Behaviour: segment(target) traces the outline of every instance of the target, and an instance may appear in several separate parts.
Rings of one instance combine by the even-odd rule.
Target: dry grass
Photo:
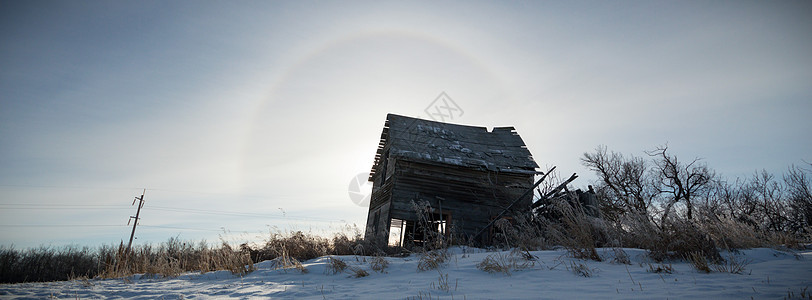
[[[300,272],[304,274],[310,272],[302,264],[300,261],[283,251],[282,255],[271,260],[271,269],[278,270],[295,270]]]
[[[324,256],[335,255],[365,255],[393,254],[400,253],[401,249],[396,247],[380,247],[369,241],[364,240],[359,229],[355,227],[351,227],[346,229],[352,232],[351,237],[344,233],[339,233],[331,238],[326,238],[309,233],[298,231],[287,233],[271,233],[263,245],[256,247],[244,246],[245,251],[249,252],[253,261],[258,262],[274,259],[282,255],[283,253],[300,261],[304,261]]]
[[[381,256],[374,256],[370,261],[370,266],[372,270],[383,273],[385,270],[389,265],[389,261],[385,258]]]
[[[444,274],[438,270],[439,276],[437,285],[434,285],[434,283],[432,283],[432,287],[445,292],[449,292],[450,288],[448,281],[448,274]]]
[[[217,247],[208,246],[205,241],[196,243],[183,241],[172,237],[166,242],[156,245],[136,245],[128,255],[125,245],[104,246],[94,249],[71,246],[62,248],[43,247],[23,250],[17,250],[11,247],[0,247],[0,282],[7,283],[64,280],[75,278],[117,278],[140,274],[149,277],[174,277],[186,272],[206,272],[226,270],[238,275],[244,275],[254,270],[254,263],[267,260],[275,260],[275,266],[285,269],[294,269],[305,272],[305,268],[301,267],[301,261],[328,255],[354,255],[389,254],[400,253],[400,248],[380,248],[361,239],[361,232],[356,228],[347,228],[350,234],[340,233],[330,239],[299,231],[288,233],[271,233],[263,245],[255,248],[244,243],[236,249],[224,241]]]
[[[620,264],[630,265],[631,261],[628,255],[622,248],[614,247],[612,248],[614,255],[612,259],[611,263]]]
[[[239,275],[244,275],[254,270],[253,263],[247,253],[232,249],[226,242],[217,248],[210,247],[203,241],[196,245],[172,238],[158,246],[146,245],[135,246],[129,254],[121,243],[117,246],[103,246],[97,249],[81,248],[70,246],[59,248],[42,247],[20,251],[10,248],[0,248],[0,280],[5,283],[65,280],[80,278],[117,278],[140,274],[147,277],[175,277],[185,272],[206,272],[218,270],[227,270]]]
[[[437,250],[433,250],[422,254],[418,262],[418,266],[417,267],[419,271],[433,270],[437,269],[448,260],[449,256],[448,252],[444,249],[439,249]]]
[[[359,278],[368,276],[370,274],[362,268],[350,266],[345,262],[339,258],[335,257],[330,257],[329,256],[326,271],[327,275],[332,275],[340,273],[349,273],[351,277]]]
[[[666,264],[660,263],[656,265],[657,266],[650,264],[649,263],[647,272],[657,273],[661,273],[672,274],[673,272],[673,268],[671,264]]]
[[[495,232],[493,241],[495,245],[504,248],[517,248],[530,251],[537,250],[545,250],[550,248],[542,227],[532,221],[532,217],[529,215],[518,215],[514,216],[514,224],[505,219],[500,220],[494,223]]]
[[[707,258],[699,252],[690,252],[686,257],[686,259],[690,264],[693,268],[700,272],[706,273],[710,273],[711,271]]]
[[[0,282],[7,283],[41,281],[68,280],[75,277],[93,277],[98,273],[97,266],[99,261],[97,253],[87,247],[79,248],[75,246],[69,246],[61,248],[42,247],[24,250],[17,250],[12,247],[0,247]]]
[[[602,261],[602,259],[597,252],[596,248],[598,241],[604,239],[604,225],[600,219],[592,218],[586,215],[580,205],[574,204],[564,198],[552,199],[549,208],[550,215],[542,219],[542,223],[546,228],[547,235],[557,244],[562,246],[567,250],[570,257],[589,260]]]
[[[686,259],[693,268],[700,272],[707,273],[714,271],[724,273],[739,274],[743,274],[747,265],[752,261],[743,259],[738,258],[732,254],[726,259],[721,259],[713,261],[709,261],[705,256],[698,252],[694,252],[685,257]]]
[[[693,253],[697,253],[713,261],[721,259],[715,239],[705,230],[706,226],[702,226],[694,221],[689,221],[679,217],[673,217],[660,224],[653,223],[645,216],[631,214],[614,223],[609,226],[610,235],[618,237],[618,242],[627,247],[649,250],[649,255],[655,262],[661,262],[672,259],[684,259]]]
[[[502,255],[495,254],[488,256],[482,261],[476,265],[477,268],[483,271],[490,273],[503,273],[509,276],[511,268],[510,263],[506,262]]]
[[[727,218],[719,218],[707,217],[698,222],[701,229],[707,233],[711,239],[724,248],[729,249],[745,249],[749,248],[762,247],[768,244],[763,236],[752,226],[745,223]]]
[[[713,261],[718,261],[721,257],[715,241],[700,227],[694,223],[684,219],[678,218],[674,218],[667,222],[663,225],[655,247],[651,250],[655,258],[690,256],[700,255]]]
[[[365,277],[369,275],[369,273],[365,270],[361,268],[351,267],[352,275],[352,276],[356,278]]]
[[[765,234],[765,240],[767,241],[767,245],[775,246],[784,247],[791,249],[803,249],[805,248],[803,240],[802,240],[795,234],[784,232],[770,232],[767,234]],[[812,230],[812,227],[807,229]],[[807,236],[808,241],[809,236]]]
[[[481,270],[490,273],[502,273],[509,276],[511,275],[511,271],[515,271],[525,269],[531,267],[536,264],[532,260],[532,255],[526,252],[522,252],[515,248],[514,250],[506,254],[502,252],[498,252],[487,256],[484,260],[477,264],[476,267]]]
[[[331,254],[331,244],[328,239],[299,231],[286,235],[279,233],[272,233],[263,247],[257,250],[255,260],[260,261],[272,259],[285,255],[303,261]]]
[[[713,269],[718,272],[736,274],[743,274],[745,270],[746,266],[750,264],[751,260],[744,259],[738,258],[734,255],[730,255],[727,259],[716,264],[713,264]]]
[[[569,264],[568,269],[570,270],[575,274],[579,276],[586,277],[592,277],[594,274],[594,270],[589,268],[586,264],[582,263],[577,263],[573,261]]]
[[[246,275],[254,270],[253,262],[246,252],[233,249],[229,244],[223,241],[218,248],[209,247],[204,241],[197,244],[182,241],[176,238],[172,238],[156,247],[149,245],[144,245],[133,248],[131,253],[127,254],[122,244],[117,248],[104,248],[100,251],[105,262],[105,267],[99,277],[106,278],[115,278],[127,276],[134,274],[143,274],[149,277],[175,277],[184,272],[198,272],[203,273],[220,270],[227,270],[237,275]]]
[[[798,290],[800,291],[796,294],[794,291],[790,290],[787,291],[787,296],[783,298],[786,299],[807,299],[812,300],[812,292],[808,291],[809,286],[807,286]]]
[[[432,295],[430,291],[422,292],[424,291],[419,291],[417,296],[407,297],[405,298],[408,300],[425,300],[440,299],[440,295],[437,295],[436,299],[433,295]]]
[[[329,275],[331,275],[344,272],[344,271],[347,267],[347,266],[346,262],[345,262],[339,258],[333,257],[329,257],[328,260],[326,271]]]

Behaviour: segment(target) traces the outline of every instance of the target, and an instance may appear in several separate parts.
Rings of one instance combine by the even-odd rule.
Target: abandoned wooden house
[[[533,186],[537,165],[521,138],[513,127],[496,127],[489,131],[484,127],[459,125],[388,114],[369,179],[373,184],[365,236],[366,238],[397,245],[420,244],[424,238],[425,227],[438,234],[449,235],[453,229],[454,234],[487,244],[492,232],[483,231],[491,221],[510,207],[517,212],[529,211],[532,200],[532,193],[527,193]],[[423,220],[419,219],[417,211],[423,211]]]

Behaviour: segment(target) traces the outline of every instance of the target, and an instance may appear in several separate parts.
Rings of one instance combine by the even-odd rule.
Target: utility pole
[[[129,222],[128,220],[128,224],[134,219],[132,232],[129,241],[127,248],[127,253],[129,253],[130,252],[132,243],[138,222],[139,220],[140,210],[143,206],[144,200],[145,188],[140,197],[135,197],[135,198],[132,205],[134,205],[137,200],[139,203],[137,210],[136,216],[135,217],[131,216]]]

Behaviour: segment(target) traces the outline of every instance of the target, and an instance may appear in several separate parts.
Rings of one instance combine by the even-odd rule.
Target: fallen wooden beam
[[[530,193],[534,190],[533,189],[540,185],[540,183],[544,181],[549,174],[557,167],[553,166],[550,170],[545,173],[538,181],[517,199],[514,201],[499,214],[475,235],[472,239],[475,240],[486,230],[509,211],[514,205],[520,201]]]
[[[531,209],[534,209],[538,207],[543,204],[543,202],[563,189],[571,182],[575,180],[578,177],[574,172],[571,177],[561,184],[549,192],[544,195],[537,201],[531,205]]]

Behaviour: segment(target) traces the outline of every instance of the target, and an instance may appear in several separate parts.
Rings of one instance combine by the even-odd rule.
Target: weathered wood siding
[[[491,171],[474,170],[455,166],[447,166],[400,160],[396,160],[391,167],[394,175],[373,194],[369,216],[374,216],[376,212],[380,212],[380,221],[376,235],[382,235],[381,230],[389,231],[389,219],[417,220],[417,216],[412,202],[418,203],[423,200],[430,205],[435,213],[449,214],[451,218],[450,226],[454,228],[455,234],[474,235],[481,229],[495,216],[532,186],[534,178],[525,174],[499,173]],[[531,204],[531,196],[528,195],[515,206],[516,211],[525,211]],[[373,223],[368,223],[368,228],[372,230]]]
[[[508,206],[532,187],[537,165],[518,134],[513,127],[497,127],[490,131],[483,127],[450,124],[389,114],[384,126],[369,179],[373,185],[365,238],[381,239],[388,236],[391,218],[413,222],[418,220],[413,203],[427,202],[431,207],[433,213],[442,218],[451,217],[446,228],[453,228],[455,234],[474,236]],[[513,207],[515,211],[527,211],[532,201],[532,195],[528,195]]]

